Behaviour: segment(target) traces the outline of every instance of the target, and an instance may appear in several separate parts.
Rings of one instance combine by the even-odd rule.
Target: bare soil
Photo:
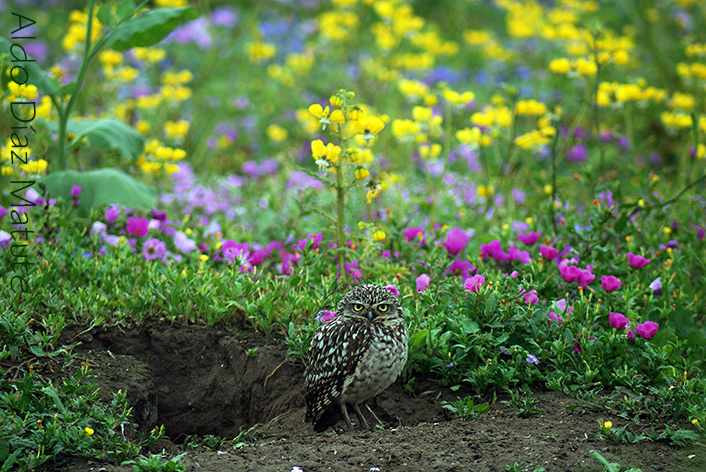
[[[362,409],[370,424],[382,423],[370,432],[346,431],[341,421],[332,430],[318,434],[304,421],[303,368],[285,361],[286,349],[282,344],[232,332],[194,327],[151,327],[96,329],[84,333],[81,327],[67,328],[62,335],[63,344],[82,343],[73,351],[89,363],[98,385],[105,394],[120,389],[126,390],[139,428],[144,432],[162,423],[170,440],[160,440],[152,452],[163,452],[169,457],[183,452],[182,443],[191,435],[232,438],[254,425],[260,425],[247,437],[247,446],[222,450],[191,449],[182,460],[188,471],[297,471],[392,471],[505,471],[515,462],[522,466],[516,469],[533,471],[538,466],[550,471],[600,471],[605,470],[588,451],[596,450],[608,460],[621,464],[621,470],[632,467],[647,471],[706,471],[706,449],[702,447],[676,448],[664,443],[616,444],[596,436],[600,420],[611,420],[615,428],[624,425],[626,421],[605,411],[576,407],[577,401],[552,391],[535,391],[542,413],[521,419],[515,407],[501,401],[510,398],[498,394],[498,401],[479,419],[460,420],[441,406],[441,400],[455,401],[459,394],[419,378],[408,389],[399,381]],[[91,462],[84,459],[62,457],[44,470],[128,472],[133,467]]]

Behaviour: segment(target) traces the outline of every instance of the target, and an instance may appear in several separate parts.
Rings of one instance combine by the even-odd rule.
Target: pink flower
[[[456,260],[447,268],[445,272],[447,276],[462,276],[464,281],[470,276],[470,272],[476,272],[477,269],[470,263],[466,261],[460,260]]]
[[[121,213],[120,206],[118,205],[111,205],[106,209],[105,220],[110,224],[114,223]]]
[[[384,287],[391,292],[397,297],[399,297],[400,293],[398,289],[395,285],[388,285]]]
[[[591,271],[593,267],[591,264],[587,269],[583,270],[581,270],[581,273],[578,280],[581,287],[586,287],[592,283],[592,282],[595,278],[595,276]]]
[[[559,254],[559,250],[547,245],[541,244],[540,247],[540,253],[543,258],[548,260],[552,260]]]
[[[459,228],[455,227],[448,231],[447,235],[446,240],[443,244],[444,246],[451,255],[455,255],[465,248],[471,238],[464,231]]]
[[[71,187],[70,194],[71,198],[75,199],[79,199],[81,192],[82,188],[79,186],[75,185]]]
[[[637,325],[637,334],[645,339],[652,339],[655,335],[659,327],[658,323],[651,321],[646,321],[645,323]]]
[[[337,314],[336,312],[330,311],[320,311],[317,315],[317,319],[319,322],[324,323],[329,321],[334,318]]]
[[[603,289],[609,292],[616,290],[621,287],[621,281],[614,276],[605,276],[605,275],[601,277],[601,285]]]
[[[559,270],[561,275],[564,280],[568,282],[572,282],[576,281],[581,277],[582,273],[581,269],[575,266],[563,265],[565,266],[560,266]]]
[[[145,259],[150,260],[161,258],[165,254],[166,250],[166,244],[154,238],[151,238],[146,241],[143,247],[143,255]]]
[[[498,262],[508,262],[510,259],[510,255],[504,251],[499,240],[494,240],[489,243],[480,245],[481,255],[482,259],[486,260],[491,257]]]
[[[521,295],[525,300],[525,302],[529,305],[535,304],[539,301],[536,290],[532,290],[528,292],[527,292],[522,288],[519,290],[521,291]]]
[[[176,247],[179,251],[183,253],[187,253],[197,249],[195,242],[187,237],[185,233],[181,231],[177,231],[174,237],[174,243]]]
[[[609,315],[609,321],[612,327],[618,330],[624,329],[629,323],[629,319],[620,313],[615,313],[611,312]]]
[[[142,237],[147,235],[149,231],[149,220],[145,218],[127,218],[127,231],[130,235],[138,237]]]
[[[639,268],[643,267],[648,264],[649,264],[650,261],[644,257],[640,255],[635,255],[631,252],[628,252],[627,257],[628,255],[628,260],[630,265],[635,268]]]
[[[468,278],[466,280],[464,283],[464,288],[468,290],[473,293],[477,293],[477,292],[484,284],[485,280],[484,276],[479,274]]]
[[[421,274],[416,280],[416,287],[418,292],[421,292],[425,290],[429,287],[430,281],[430,277],[426,274]]]
[[[405,236],[406,242],[412,242],[415,238],[419,238],[420,244],[423,239],[423,234],[424,230],[423,227],[411,227],[402,232]]]
[[[535,243],[539,238],[541,236],[541,232],[532,231],[527,234],[518,234],[518,239],[523,243],[527,245],[531,245]]]
[[[557,313],[552,311],[548,315],[549,320],[550,318],[549,324],[553,326],[552,320],[557,322],[559,327],[563,326],[562,325],[562,319]],[[547,316],[546,313],[545,316]]]
[[[634,340],[635,336],[635,333],[631,330],[629,330],[627,334],[627,339],[630,340]]]

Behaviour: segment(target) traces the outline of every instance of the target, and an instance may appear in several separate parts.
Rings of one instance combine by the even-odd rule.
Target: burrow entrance
[[[194,327],[157,327],[94,329],[84,333],[81,327],[65,328],[60,340],[62,344],[81,343],[74,351],[80,359],[88,362],[97,384],[105,398],[112,398],[111,393],[121,389],[127,392],[128,401],[141,431],[145,434],[157,425],[164,425],[167,436],[175,443],[181,443],[190,435],[215,435],[232,439],[245,427],[257,424],[270,425],[273,434],[314,432],[304,420],[303,368],[284,361],[287,347],[257,338],[239,339],[232,332]],[[423,381],[415,385],[418,395],[411,397],[399,381],[369,403],[377,418],[391,427],[449,420],[448,411],[441,408],[436,394],[440,388]],[[368,424],[374,424],[372,413]]]

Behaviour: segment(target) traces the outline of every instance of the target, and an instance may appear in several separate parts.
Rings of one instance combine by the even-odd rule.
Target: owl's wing
[[[334,319],[318,328],[310,344],[308,354],[308,365],[305,375],[305,399],[307,407],[306,420],[315,423],[319,418],[341,395],[345,380],[353,374],[370,341],[371,333],[366,324],[358,321],[341,317]]]

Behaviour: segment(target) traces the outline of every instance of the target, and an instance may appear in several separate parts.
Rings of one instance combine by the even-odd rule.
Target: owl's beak
[[[366,316],[368,319],[368,320],[372,321],[373,315],[372,309],[370,312],[369,310]]]

